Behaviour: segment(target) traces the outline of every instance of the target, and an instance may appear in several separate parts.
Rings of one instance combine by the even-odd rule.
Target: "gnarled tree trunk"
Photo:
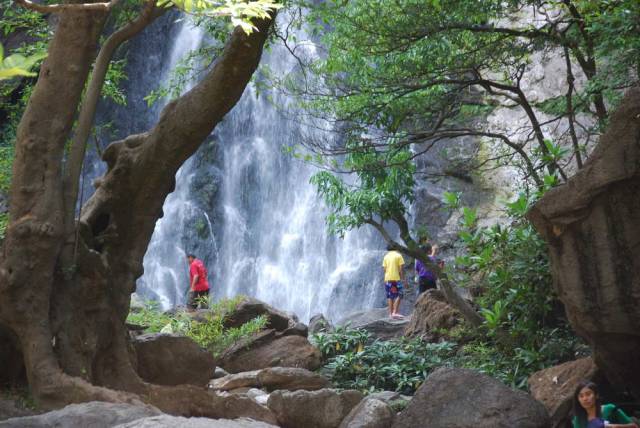
[[[592,346],[596,362],[613,384],[624,386],[640,399],[640,88],[629,91],[612,118],[608,129],[584,167],[564,185],[548,192],[532,209],[528,215],[536,228],[548,242],[554,283],[572,326]]]
[[[259,62],[272,20],[256,21],[257,30],[248,36],[238,28],[231,35],[223,53],[203,79],[191,90],[165,107],[154,129],[111,144],[103,154],[109,170],[97,183],[97,191],[82,209],[76,264],[62,269],[60,256],[63,242],[74,237],[64,235],[63,183],[62,170],[64,151],[106,16],[105,12],[63,11],[37,84],[19,127],[11,195],[10,220],[0,262],[0,322],[18,336],[24,357],[28,380],[35,398],[43,405],[53,407],[72,402],[92,400],[127,401],[143,400],[172,413],[213,416],[241,416],[240,409],[233,409],[203,389],[187,386],[171,388],[144,383],[136,374],[129,360],[127,334],[124,325],[136,279],[142,274],[142,260],[156,222],[162,215],[162,203],[174,187],[176,172],[240,98]]]
[[[41,68],[40,76],[18,129],[10,199],[9,224],[3,249],[0,276],[0,320],[11,328],[19,339],[24,357],[28,380],[33,389],[45,396],[51,385],[64,385],[51,342],[50,303],[58,254],[62,244],[63,234],[62,184],[61,179],[64,149],[91,64],[106,15],[100,12],[70,12],[61,14],[54,39],[50,43],[48,56]]]

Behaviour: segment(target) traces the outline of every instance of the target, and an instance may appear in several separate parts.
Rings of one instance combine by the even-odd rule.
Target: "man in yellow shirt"
[[[402,281],[404,281],[404,273],[403,268],[404,264],[404,260],[401,254],[394,250],[390,244],[387,248],[388,251],[384,257],[383,262],[385,290],[388,304],[389,316],[394,319],[400,319],[405,318],[397,312],[403,295],[402,286]]]

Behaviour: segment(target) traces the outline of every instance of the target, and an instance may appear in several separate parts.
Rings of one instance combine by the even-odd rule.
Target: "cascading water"
[[[327,212],[309,181],[314,168],[282,152],[282,146],[295,144],[309,132],[299,122],[287,119],[275,105],[288,107],[290,100],[274,91],[258,91],[252,84],[245,92],[240,102],[217,128],[212,138],[178,171],[176,190],[164,201],[164,216],[157,224],[144,261],[145,272],[138,284],[138,293],[160,300],[164,308],[183,303],[188,281],[185,253],[193,252],[207,264],[214,298],[244,294],[253,296],[283,310],[292,311],[305,321],[318,312],[335,320],[351,312],[384,303],[380,285],[382,244],[372,231],[363,229],[347,234],[342,240],[328,235],[324,219]],[[261,60],[275,73],[282,75],[295,71],[297,62],[282,46],[274,46]],[[171,55],[174,59],[199,45],[203,36],[184,22]],[[313,131],[316,139],[333,137]]]
[[[188,282],[187,276],[186,257],[187,253],[177,238],[183,236],[183,225],[187,224],[189,219],[205,216],[208,222],[207,214],[191,202],[189,189],[193,175],[192,168],[193,159],[189,159],[179,170],[176,176],[176,188],[167,198],[163,206],[164,216],[157,223],[143,262],[145,274],[138,282],[138,288],[141,294],[158,301],[163,308],[169,308],[178,303],[183,302]],[[203,40],[204,34],[202,30],[194,26],[187,20],[182,20],[168,59],[169,69],[173,68],[185,54],[198,48]],[[215,250],[215,243],[210,225],[209,234],[211,249]]]

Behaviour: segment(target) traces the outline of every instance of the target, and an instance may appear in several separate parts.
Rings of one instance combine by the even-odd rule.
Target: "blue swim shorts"
[[[403,297],[403,287],[401,281],[389,281],[385,283],[385,290],[387,299],[394,300],[399,297]]]

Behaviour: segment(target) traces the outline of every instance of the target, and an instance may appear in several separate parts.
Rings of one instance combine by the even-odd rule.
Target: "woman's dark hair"
[[[432,251],[432,245],[430,243],[426,243],[422,245],[422,250],[429,254],[430,255]]]
[[[587,388],[593,391],[595,395],[596,416],[599,417],[601,416],[601,404],[597,385],[593,382],[584,380],[578,383],[573,395],[573,415],[577,418],[579,423],[581,427],[586,427],[588,422],[586,410],[583,408],[578,399],[578,397],[583,388]]]

